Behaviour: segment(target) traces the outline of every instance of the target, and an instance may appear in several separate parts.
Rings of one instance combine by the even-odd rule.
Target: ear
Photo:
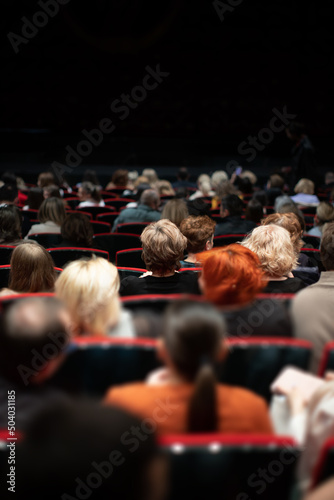
[[[205,250],[208,251],[212,249],[213,247],[213,240],[211,239],[207,241],[205,246]]]
[[[229,212],[226,208],[225,210],[221,205],[221,211],[220,209],[221,215],[221,217],[224,218],[228,216],[229,216]]]

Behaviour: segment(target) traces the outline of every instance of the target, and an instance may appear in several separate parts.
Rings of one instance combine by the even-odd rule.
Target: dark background
[[[59,13],[26,44],[20,44],[18,55],[14,51],[7,36],[9,31],[21,35],[24,15],[30,20],[41,8],[37,2],[28,0],[1,0],[1,107],[0,130],[2,160],[0,169],[9,168],[33,170],[48,167],[54,161],[64,162],[67,144],[74,147],[82,138],[81,130],[95,128],[102,118],[110,117],[116,125],[116,130],[82,162],[76,173],[89,164],[98,168],[135,167],[148,165],[164,167],[186,165],[195,169],[210,170],[223,167],[229,159],[236,159],[246,167],[266,169],[289,161],[291,145],[283,132],[276,134],[273,140],[251,164],[237,153],[239,143],[268,125],[273,114],[272,109],[282,110],[284,106],[306,124],[309,135],[316,146],[319,168],[332,168],[333,106],[332,6],[330,0],[321,2],[284,0],[244,0],[224,13],[222,22],[212,1],[160,0],[73,0],[60,7]],[[157,65],[170,74],[123,122],[110,109],[111,102],[141,83],[148,65],[153,68]]]

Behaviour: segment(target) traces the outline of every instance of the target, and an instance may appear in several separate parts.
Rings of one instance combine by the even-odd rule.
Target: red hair
[[[209,301],[217,305],[241,305],[253,300],[257,294],[266,286],[266,282],[263,280],[264,274],[260,266],[260,262],[256,254],[250,250],[238,244],[232,244],[227,246],[216,248],[210,251],[204,252],[197,255],[198,261],[202,262],[202,271],[204,283],[204,294]]]

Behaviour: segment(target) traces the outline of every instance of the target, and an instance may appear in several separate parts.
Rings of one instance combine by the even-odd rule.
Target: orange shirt
[[[193,391],[193,384],[148,385],[138,382],[112,388],[107,392],[104,403],[119,406],[143,419],[147,419],[153,426],[152,419],[156,425],[158,434],[186,433],[188,405]],[[218,410],[218,432],[241,433],[273,433],[267,406],[265,400],[259,396],[246,389],[219,384],[217,388]]]

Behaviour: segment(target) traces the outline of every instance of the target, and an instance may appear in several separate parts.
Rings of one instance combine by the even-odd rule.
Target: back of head
[[[11,184],[4,184],[0,189],[0,203],[5,203],[14,204],[14,203],[17,198],[18,194],[18,190],[16,186]]]
[[[55,185],[56,183],[56,181],[54,175],[50,172],[42,172],[38,177],[38,183],[37,181],[38,187],[39,187],[43,188],[49,185]]]
[[[33,187],[29,190],[27,203],[29,207],[29,209],[38,210],[44,200],[43,191],[43,189],[38,187]]]
[[[93,243],[93,237],[94,233],[93,228],[87,216],[83,214],[77,213],[79,214],[71,214],[67,215],[61,227],[61,235],[63,239],[76,245],[79,245],[83,247],[91,247]]]
[[[180,167],[178,171],[177,178],[181,181],[187,181],[189,179],[190,175],[188,171],[187,167]]]
[[[260,221],[263,217],[263,207],[260,202],[255,199],[251,199],[248,203],[246,207],[245,215],[245,219],[257,223],[261,222]]]
[[[334,208],[332,204],[328,202],[320,202],[316,210],[316,213],[319,225],[322,225],[326,223],[331,222],[334,220]]]
[[[206,252],[202,253],[197,256],[202,265],[202,282],[203,292],[205,296],[209,301],[218,306],[237,305],[242,305],[252,301],[259,292],[264,288],[263,273],[261,269],[261,265],[257,255],[250,250],[238,244],[233,244],[223,247],[218,247]]]
[[[101,200],[101,196],[99,187],[98,186],[86,181],[81,184],[81,189],[85,194],[90,196],[95,202],[99,202]]]
[[[188,432],[209,432],[217,429],[216,390],[216,383],[213,366],[222,348],[222,343],[226,330],[222,315],[207,303],[193,303],[185,301],[181,301],[171,305],[166,311],[163,323],[163,337],[167,352],[177,372],[186,380],[191,383],[195,383],[194,391],[190,403],[188,413]]]
[[[128,181],[128,170],[124,169],[117,169],[112,176],[111,182],[116,186],[123,187],[124,187],[127,185]]]
[[[21,239],[21,227],[22,221],[21,214],[19,210],[16,206],[12,205],[2,204],[0,207],[0,244],[6,245]]]
[[[147,206],[155,210],[159,207],[160,203],[160,197],[156,190],[152,189],[147,189],[142,192],[139,203]]]
[[[294,189],[295,193],[301,193],[306,194],[313,195],[314,193],[315,186],[313,181],[309,179],[303,178],[299,180]]]
[[[39,210],[38,214],[38,218],[41,223],[44,223],[48,221],[51,221],[60,226],[61,226],[66,217],[66,213],[63,201],[60,199],[55,197],[51,197],[44,200]]]
[[[203,199],[199,198],[198,198],[194,200],[187,200],[187,206],[189,214],[189,215],[198,216],[203,216],[205,215],[210,216],[210,204],[206,203]]]
[[[141,239],[143,251],[143,259],[148,270],[158,273],[162,275],[171,273],[180,268],[180,260],[182,260],[187,244],[187,240],[174,223],[166,219],[162,219],[157,222],[153,223],[146,227],[141,235]]]
[[[70,401],[45,408],[27,428],[24,439],[18,444],[17,457],[18,469],[22,472],[17,477],[17,491],[15,496],[20,500],[28,499],[41,500],[58,500],[62,498],[89,498],[93,500],[119,499],[132,500],[162,500],[154,494],[153,462],[157,454],[154,434],[150,431],[145,433],[141,441],[134,437],[133,430],[143,428],[142,423],[139,419],[118,408],[105,406],[93,401]]]
[[[284,180],[280,175],[276,174],[272,174],[269,179],[271,188],[278,188],[282,190],[284,187]]]
[[[295,250],[298,255],[302,246],[302,242],[301,237],[303,232],[298,218],[294,213],[290,212],[290,213],[271,214],[262,220],[262,225],[274,224],[278,226],[282,227],[287,230],[290,234],[291,240],[295,249]]]
[[[262,268],[269,278],[279,278],[288,275],[297,264],[297,256],[288,231],[282,227],[274,224],[270,224],[254,228],[249,236],[243,240],[242,245],[251,250],[257,255],[261,263]]]
[[[76,334],[88,333],[94,335],[103,335],[107,334],[109,329],[116,325],[119,319],[120,305],[118,294],[120,283],[118,272],[116,267],[105,259],[101,258],[93,258],[90,260],[80,260],[74,261],[68,264],[57,280],[55,287],[56,295],[66,306],[73,320],[74,329]]]
[[[224,181],[228,181],[228,176],[226,172],[222,170],[217,170],[212,174],[211,179],[212,188],[216,191],[221,183]]]
[[[334,172],[330,171],[328,172],[326,172],[325,177],[325,184],[329,184],[334,183]]]
[[[286,203],[280,205],[279,210],[278,208],[277,213],[281,214],[292,213],[296,215],[300,224],[302,232],[304,232],[306,227],[305,222],[304,214],[303,213],[297,206],[297,205],[290,200],[290,202]]]
[[[236,188],[232,182],[228,180],[222,180],[215,188],[216,196],[221,199],[223,197],[231,194],[235,194],[237,193],[237,189]]]
[[[100,184],[96,173],[95,170],[94,170],[89,169],[85,170],[82,180],[82,182],[90,182],[94,185],[99,186]]]
[[[187,238],[187,251],[190,253],[197,253],[201,252],[205,250],[206,244],[209,240],[211,240],[214,234],[216,224],[210,217],[206,216],[189,216],[183,220],[180,225],[180,230],[183,235]]]
[[[260,190],[253,193],[252,198],[252,200],[255,200],[259,202],[262,206],[263,207],[265,207],[269,205],[267,195],[265,191],[264,190]]]
[[[224,210],[228,210],[230,216],[241,216],[243,211],[243,207],[244,207],[242,200],[236,195],[235,194],[231,194],[231,195],[224,196],[221,201],[221,209]]]
[[[142,175],[146,177],[147,177],[151,186],[154,186],[157,181],[159,180],[158,176],[156,172],[153,168],[145,168],[144,170],[143,168]]]
[[[26,293],[49,292],[53,291],[56,277],[54,267],[54,263],[50,255],[43,247],[36,243],[21,242],[13,251],[10,262],[11,268],[9,282],[9,288],[14,291],[22,293]]]
[[[212,188],[211,184],[211,180],[209,176],[206,174],[202,174],[198,177],[198,181],[197,182],[199,190],[202,192],[203,196],[208,196]]]
[[[188,210],[187,205],[184,200],[176,198],[168,201],[163,208],[161,215],[161,219],[168,219],[172,222],[179,227],[181,223],[189,214]]]
[[[5,184],[12,185],[10,186],[17,187],[17,179],[16,175],[12,172],[8,171],[5,171],[1,176],[1,181]]]
[[[257,178],[255,174],[252,171],[248,170],[243,170],[240,175],[240,176],[243,180],[248,179],[252,186],[254,186],[257,182]]]
[[[32,381],[34,376],[47,367],[48,362],[59,356],[69,340],[62,305],[53,297],[32,297],[28,298],[16,298],[13,304],[8,307],[1,318],[0,353],[0,372],[6,379],[18,384],[27,386]],[[39,363],[34,363],[34,357],[39,359]]]
[[[320,251],[321,257],[321,261],[327,271],[334,271],[334,222],[326,224],[324,228],[321,241]]]
[[[60,190],[58,186],[54,184],[50,184],[50,185],[44,187],[43,190],[44,198],[52,197],[61,198]]]

